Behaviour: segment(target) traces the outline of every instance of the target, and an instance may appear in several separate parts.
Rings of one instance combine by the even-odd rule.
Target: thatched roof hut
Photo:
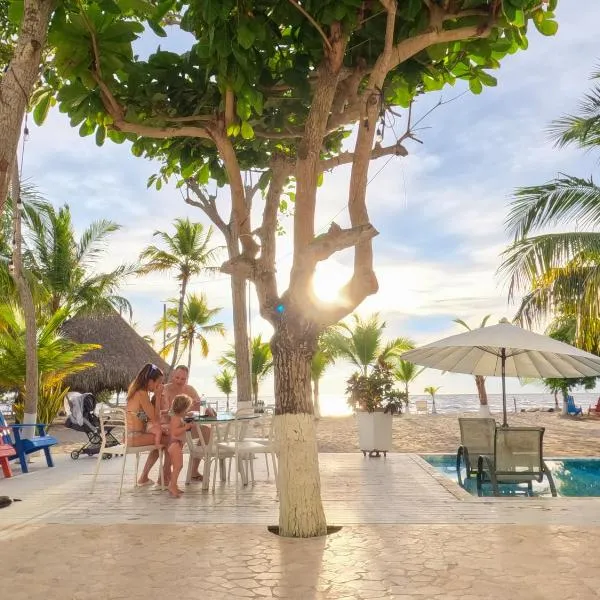
[[[78,343],[92,343],[102,345],[101,349],[95,350],[85,355],[84,360],[96,363],[96,366],[67,378],[66,384],[74,391],[97,393],[106,390],[124,392],[141,367],[146,363],[153,363],[166,372],[168,368],[167,364],[133,328],[116,312],[105,314],[87,314],[74,317],[63,325],[62,332],[64,336]]]

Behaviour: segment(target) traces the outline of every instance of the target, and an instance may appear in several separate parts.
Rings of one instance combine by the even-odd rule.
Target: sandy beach
[[[509,414],[509,425],[542,426],[546,428],[544,439],[544,451],[546,456],[600,456],[600,419],[585,417],[564,417],[556,413],[535,412]],[[394,417],[393,435],[395,452],[435,453],[455,453],[459,442],[458,414],[432,415],[404,415]],[[346,417],[327,417],[319,420],[317,428],[319,451],[331,453],[359,451],[356,421],[354,416]],[[84,434],[66,428],[60,424],[55,424],[50,432],[60,440],[59,451],[69,452],[87,440]],[[264,427],[268,428],[268,416],[264,420]],[[464,416],[476,416],[476,413],[464,413]],[[496,421],[501,421],[501,415],[495,414]]]

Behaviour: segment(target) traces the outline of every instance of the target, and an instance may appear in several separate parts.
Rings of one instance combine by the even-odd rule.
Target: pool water
[[[545,460],[547,465],[553,476],[558,495],[566,497],[600,497],[600,458],[565,458]],[[477,496],[476,478],[465,479],[464,467],[461,471],[460,483],[458,482],[456,468],[456,455],[425,455],[421,457],[442,474],[456,482],[473,495]],[[513,485],[504,484],[499,487],[501,496],[527,495],[527,484]],[[550,488],[545,477],[541,483],[533,482],[533,495],[540,497],[551,497]],[[493,496],[491,485],[488,483],[483,485],[483,496]]]

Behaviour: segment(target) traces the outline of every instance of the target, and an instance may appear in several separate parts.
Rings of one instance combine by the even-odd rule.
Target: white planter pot
[[[375,412],[371,413],[365,412],[358,412],[357,416],[359,436],[359,447],[365,456],[368,451],[370,454],[375,453],[377,457],[381,451],[385,454],[392,449],[392,426],[393,424],[392,415],[381,412]]]

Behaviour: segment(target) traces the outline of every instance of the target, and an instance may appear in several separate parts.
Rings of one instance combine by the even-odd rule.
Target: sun
[[[324,302],[338,302],[340,299],[340,290],[347,282],[350,276],[350,270],[347,268],[333,261],[318,263],[313,280],[313,289],[316,296]]]

